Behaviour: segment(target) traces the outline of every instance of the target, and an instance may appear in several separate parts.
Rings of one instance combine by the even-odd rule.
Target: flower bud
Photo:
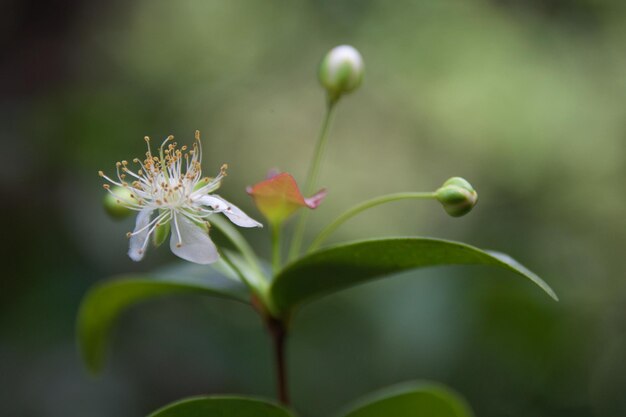
[[[442,187],[436,191],[436,198],[441,203],[448,214],[454,217],[459,217],[469,213],[476,204],[478,199],[477,194],[469,182],[462,178],[458,177],[452,177],[445,182]]]
[[[106,212],[114,219],[122,219],[130,216],[133,214],[133,210],[129,209],[127,206],[136,202],[135,198],[133,198],[131,191],[124,187],[118,186],[113,186],[103,199],[103,205]]]
[[[326,195],[326,191],[322,190],[307,199],[302,195],[294,178],[289,174],[284,172],[282,173],[273,173],[265,180],[247,188],[248,194],[252,196],[257,207],[270,223],[276,227],[280,225],[288,218],[298,210],[304,207],[311,209],[317,208]]]
[[[362,81],[364,72],[364,66],[362,56],[354,47],[347,45],[342,45],[334,48],[326,54],[321,63],[319,71],[319,77],[321,84],[325,87],[329,94],[331,100],[337,100],[342,94],[350,92],[358,88]]]

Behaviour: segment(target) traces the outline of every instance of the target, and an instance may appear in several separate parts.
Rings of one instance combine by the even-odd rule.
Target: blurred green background
[[[562,299],[556,304],[531,284],[497,269],[470,267],[429,269],[349,290],[307,306],[296,318],[289,354],[294,403],[304,417],[325,416],[370,391],[405,380],[430,379],[448,384],[467,397],[479,417],[626,416],[626,291],[623,262],[626,245],[626,4],[619,0],[273,1],[12,1],[0,4],[1,39],[0,92],[0,135],[3,145],[0,180],[3,202],[3,273],[0,282],[0,415],[13,417],[140,416],[177,398],[206,393],[242,393],[273,397],[271,351],[258,317],[243,306],[191,297],[165,299],[132,309],[116,329],[106,373],[96,380],[84,372],[75,346],[74,321],[79,301],[91,285],[119,272],[148,270],[176,259],[165,249],[151,250],[142,264],[127,258],[125,234],[133,220],[117,223],[104,215],[99,169],[111,172],[115,161],[143,155],[145,134],[157,139],[173,133],[181,142],[192,141],[194,129],[203,131],[207,174],[228,161],[231,170],[220,194],[260,219],[243,188],[261,179],[268,168],[279,167],[303,180],[323,112],[324,95],[316,80],[316,65],[327,50],[340,43],[354,44],[363,54],[367,70],[363,88],[341,101],[321,179],[330,194],[312,218],[312,232],[354,203],[386,192],[432,190],[453,174],[467,178],[479,192],[481,202],[468,217],[450,219],[435,202],[402,202],[372,210],[343,227],[334,241],[382,235],[423,235],[450,238],[509,253],[550,282]],[[262,230],[245,231],[260,252],[267,255],[268,237]]]

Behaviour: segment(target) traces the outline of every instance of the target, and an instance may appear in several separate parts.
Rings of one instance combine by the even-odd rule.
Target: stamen
[[[168,213],[163,213],[152,220],[145,226],[137,230],[133,231],[130,235],[132,236],[137,235],[141,233],[147,229],[150,229],[156,223],[162,220],[167,214]],[[152,232],[148,232],[148,236],[150,233]]]
[[[177,247],[181,247],[182,245],[182,239],[179,228],[177,220],[177,215],[174,211],[173,217],[176,231],[178,239]]]
[[[122,183],[113,180],[109,177],[102,173],[103,174],[99,175],[111,183],[115,185],[122,186],[124,185]],[[101,174],[101,171],[100,172]]]

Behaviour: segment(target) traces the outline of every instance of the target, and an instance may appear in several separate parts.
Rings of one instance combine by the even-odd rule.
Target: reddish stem
[[[289,405],[289,400],[286,365],[286,345],[287,331],[283,322],[273,318],[268,318],[268,328],[272,338],[274,350],[276,373],[277,393],[278,401],[284,405]]]

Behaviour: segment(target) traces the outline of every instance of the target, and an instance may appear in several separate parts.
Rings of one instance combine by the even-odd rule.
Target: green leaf
[[[199,397],[182,400],[161,408],[148,417],[294,417],[293,414],[284,408],[270,402],[252,398],[229,396],[214,396],[212,397]]]
[[[234,273],[219,260],[213,269],[204,266],[187,263],[177,267],[165,269],[151,274],[141,274],[123,275],[96,285],[90,289],[82,301],[77,318],[77,334],[79,347],[86,367],[93,373],[98,373],[103,366],[107,341],[110,331],[116,320],[124,311],[138,303],[159,297],[178,294],[198,294],[226,298],[247,303],[249,298],[246,287],[239,281],[231,278]]]
[[[557,301],[557,295],[543,280],[508,256],[495,252],[484,251],[466,244],[445,240],[426,238],[391,238],[353,242],[319,250],[303,257],[288,265],[282,270],[271,284],[270,293],[277,314],[285,314],[306,301],[355,285],[395,273],[422,267],[445,265],[489,265],[501,267],[531,280]]]
[[[377,393],[361,401],[348,412],[343,414],[342,417],[472,417],[473,414],[463,398],[448,388],[439,384],[424,382],[412,382],[414,383],[403,384]]]

